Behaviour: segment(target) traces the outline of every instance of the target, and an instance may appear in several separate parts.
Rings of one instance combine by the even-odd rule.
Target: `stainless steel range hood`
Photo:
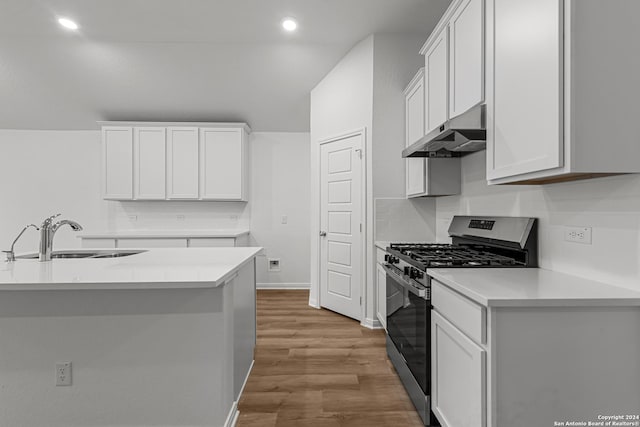
[[[482,104],[474,107],[462,114],[449,120],[439,127],[429,133],[407,148],[402,153],[402,157],[406,158],[413,157],[458,157],[473,152],[485,149],[486,143],[486,106]]]

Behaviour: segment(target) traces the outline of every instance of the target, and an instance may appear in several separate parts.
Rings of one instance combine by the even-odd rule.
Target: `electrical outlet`
[[[71,362],[57,362],[55,366],[56,372],[55,370],[56,376],[56,386],[71,386],[72,382],[72,376]]]
[[[230,214],[229,219],[233,221],[237,221],[238,219],[238,215],[231,215]]]
[[[586,244],[592,244],[592,227],[565,227],[564,238],[565,241]]]
[[[268,271],[272,272],[276,272],[280,271],[280,259],[270,258],[268,260]]]
[[[288,219],[287,215],[282,215],[281,219],[281,223],[283,224],[287,224],[288,223]]]
[[[185,219],[185,215],[177,215],[176,218],[179,221],[184,221]]]
[[[128,217],[131,222],[136,222],[138,218],[137,215],[129,215]]]

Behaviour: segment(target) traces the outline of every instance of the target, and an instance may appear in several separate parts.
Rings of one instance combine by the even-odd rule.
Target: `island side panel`
[[[636,307],[549,307],[545,308],[495,308],[490,310],[492,371],[490,388],[495,414],[490,427],[514,427],[553,426],[554,422],[579,421],[598,421],[598,415],[624,414],[638,414],[640,398],[640,309]]]
[[[233,288],[234,310],[234,398],[238,402],[242,390],[249,374],[254,360],[254,352],[256,341],[256,286],[255,257],[251,262],[246,264],[238,271],[238,275],[230,284]]]
[[[223,426],[233,405],[233,372],[230,347],[233,324],[233,301],[228,287],[216,288],[149,290],[0,291],[0,426],[48,426],[52,427],[135,426],[167,425],[176,426]],[[55,387],[55,362],[72,361],[72,385],[68,387]]]

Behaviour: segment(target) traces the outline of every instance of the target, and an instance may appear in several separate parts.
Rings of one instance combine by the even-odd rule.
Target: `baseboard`
[[[254,366],[255,360],[252,360],[252,362],[243,383],[238,395],[238,400],[233,402],[233,404],[229,414],[225,423],[225,427],[235,427],[240,414],[238,410],[238,404],[248,380],[252,370]]]
[[[310,283],[256,283],[256,289],[281,289],[302,290],[306,290],[310,289]]]
[[[371,329],[382,329],[383,327],[382,323],[377,319],[374,319],[366,318],[361,322],[361,326]]]
[[[319,304],[318,303],[317,299],[314,298],[310,298],[309,301],[309,306],[313,307],[314,308],[319,309],[321,308]]]
[[[237,401],[234,401],[231,408],[227,418],[225,422],[224,427],[235,427],[236,424],[239,416]]]

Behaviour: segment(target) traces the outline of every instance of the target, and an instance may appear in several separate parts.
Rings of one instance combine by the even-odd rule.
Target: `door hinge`
[[[360,305],[361,307],[362,305],[362,299],[361,295],[359,299]]]
[[[362,149],[355,149],[355,151],[360,159],[362,159]]]
[[[362,223],[359,224],[359,230],[361,234],[362,231]]]

